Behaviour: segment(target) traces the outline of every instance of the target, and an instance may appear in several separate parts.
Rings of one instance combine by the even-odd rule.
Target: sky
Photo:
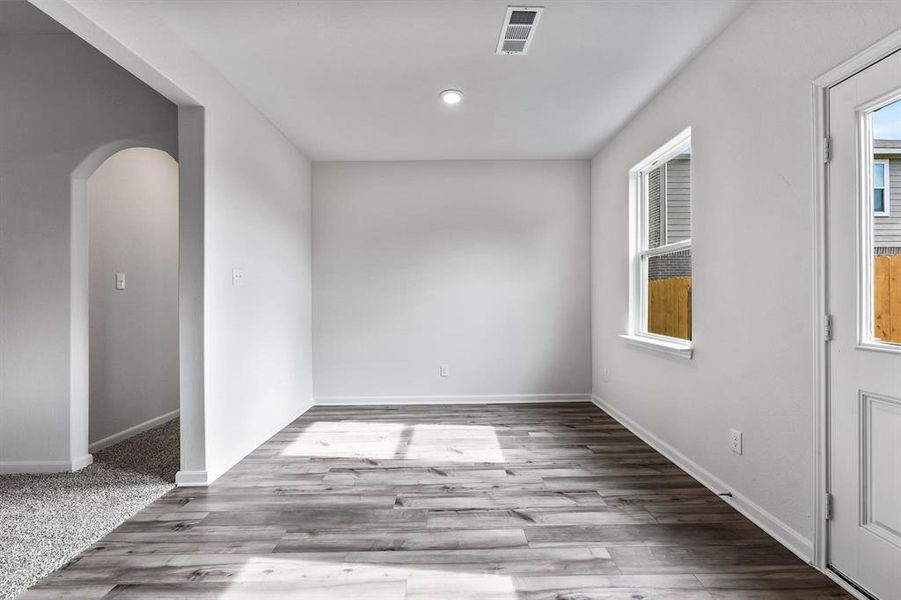
[[[884,139],[901,140],[901,99],[873,113],[872,123],[874,139]]]

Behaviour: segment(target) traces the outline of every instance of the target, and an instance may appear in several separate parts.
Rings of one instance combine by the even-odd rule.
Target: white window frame
[[[879,217],[885,217],[890,216],[890,207],[891,203],[890,190],[890,160],[886,159],[873,159],[872,165],[882,164],[884,169],[884,185],[882,189],[884,190],[884,211],[876,211],[874,206],[873,215]],[[871,194],[874,205],[874,191],[877,189],[874,182]]]
[[[647,248],[648,232],[648,173],[691,147],[691,128],[688,127],[629,170],[629,242],[630,250],[629,319],[626,333],[620,336],[628,342],[649,349],[690,359],[693,355],[694,341],[655,334],[647,331],[647,281],[645,266],[651,257],[670,254],[692,249],[692,238],[678,242],[665,244],[655,248]]]

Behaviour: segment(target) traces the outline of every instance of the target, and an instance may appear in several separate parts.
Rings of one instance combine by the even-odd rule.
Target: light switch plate
[[[736,429],[732,428],[730,431],[730,447],[731,451],[739,455],[743,454],[743,437],[742,432]]]
[[[236,268],[232,270],[232,285],[235,287],[244,286],[244,273],[243,269]]]
[[[115,290],[126,290],[126,280],[125,273],[117,272],[115,275]]]

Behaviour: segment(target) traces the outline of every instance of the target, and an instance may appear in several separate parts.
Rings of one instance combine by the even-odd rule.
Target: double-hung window
[[[688,128],[630,170],[631,229],[630,324],[625,339],[657,349],[690,357],[692,348],[691,179],[691,132]]]

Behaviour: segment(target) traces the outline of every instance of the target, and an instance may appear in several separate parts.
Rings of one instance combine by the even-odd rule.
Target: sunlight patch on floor
[[[369,559],[355,560],[354,553],[314,554],[248,557],[235,577],[236,585],[222,590],[218,599],[246,598],[247,586],[266,582],[266,588],[279,585],[284,576],[291,576],[291,591],[304,597],[338,600],[364,598],[371,600],[441,599],[445,600],[481,598],[488,600],[516,600],[518,596],[513,578],[505,575],[474,572],[463,565],[446,569],[420,564],[397,564],[396,553],[384,561]]]
[[[490,426],[418,424],[413,427],[409,447],[404,450],[403,458],[419,460],[458,462],[505,462],[494,428]]]
[[[423,460],[455,462],[504,462],[504,457],[493,427],[476,425],[454,425],[412,424],[356,421],[319,421],[311,424],[283,449],[282,456],[334,458],[350,458],[379,460],[398,459]]]

